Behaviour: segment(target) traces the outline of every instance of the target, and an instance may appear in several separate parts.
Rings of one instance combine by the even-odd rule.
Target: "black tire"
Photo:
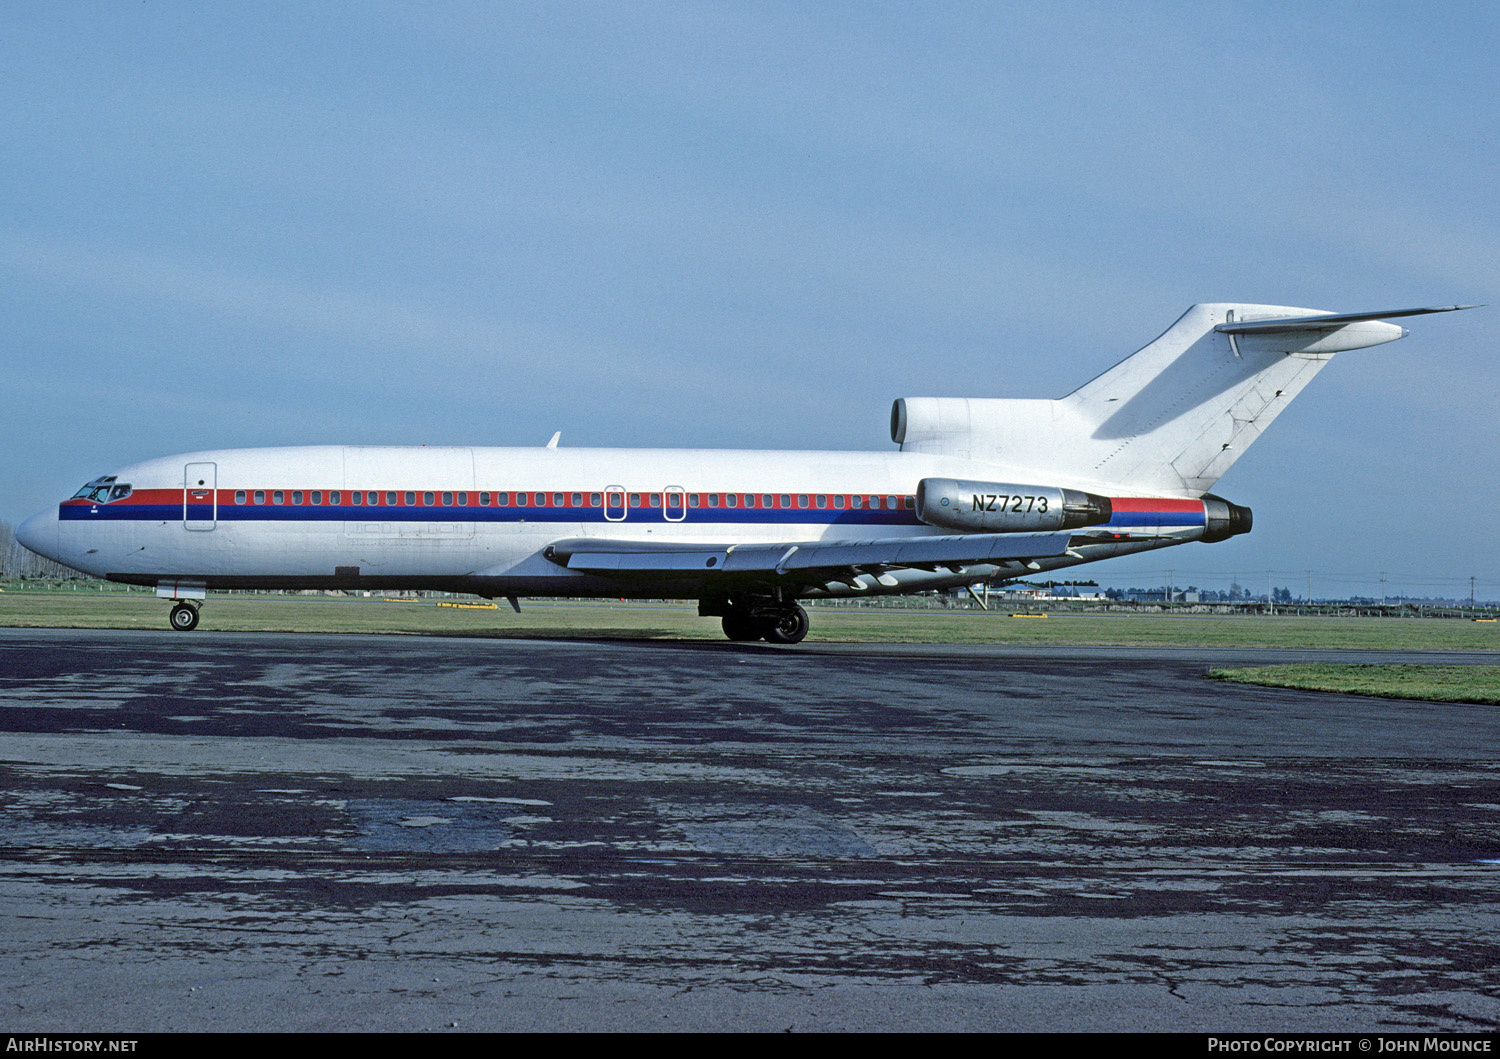
[[[179,631],[193,631],[199,623],[199,613],[197,608],[185,603],[180,603],[173,607],[169,619],[170,624],[173,629]]]
[[[765,626],[764,637],[767,642],[774,644],[791,645],[801,642],[807,634],[810,623],[804,608],[794,604],[781,612]]]
[[[760,639],[763,633],[763,627],[748,614],[733,611],[723,616],[721,624],[726,637],[731,641],[742,642],[752,641]]]

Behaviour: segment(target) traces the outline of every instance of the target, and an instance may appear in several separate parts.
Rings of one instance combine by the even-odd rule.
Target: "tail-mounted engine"
[[[1107,497],[1076,490],[1053,487],[934,478],[919,481],[916,496],[916,512],[919,519],[932,526],[966,532],[1046,532],[1108,523],[1112,517],[1111,500]]]

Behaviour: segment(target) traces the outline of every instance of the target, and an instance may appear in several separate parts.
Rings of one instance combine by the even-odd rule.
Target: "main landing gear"
[[[191,631],[196,628],[200,621],[199,604],[186,602],[179,602],[171,610],[169,620],[171,627],[178,631]]]
[[[743,603],[729,607],[722,617],[722,625],[725,635],[732,641],[748,642],[763,639],[770,643],[788,645],[799,643],[805,638],[809,628],[809,620],[805,610],[795,603],[779,603],[772,605],[754,605]]]

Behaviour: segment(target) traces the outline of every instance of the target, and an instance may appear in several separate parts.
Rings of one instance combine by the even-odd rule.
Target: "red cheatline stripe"
[[[1202,513],[1202,500],[1180,498],[1110,497],[1113,509],[1121,513]],[[137,489],[128,497],[114,503],[122,505],[156,505],[182,502],[182,488]],[[708,508],[707,496],[714,495],[719,507],[728,507],[728,497],[735,494],[738,507],[746,509],[767,508],[762,502],[763,492],[736,494],[686,492],[683,497],[699,496],[703,507]],[[537,506],[553,507],[553,495],[560,490],[528,490],[518,497],[516,490],[483,490],[492,494],[508,494],[515,506],[529,506],[523,499]],[[321,492],[324,506],[330,505],[329,493],[340,492],[340,506],[349,506],[349,487],[336,489],[302,490],[304,506],[311,506],[311,492]],[[583,507],[593,508],[591,493],[603,491],[591,490],[563,490],[563,507],[574,507],[572,493],[583,492]],[[430,492],[441,494],[445,490],[397,489],[397,506],[405,506],[405,493],[416,492],[419,503],[414,506],[460,506],[439,504],[425,505],[420,503],[423,493]],[[820,495],[871,498],[883,508],[888,494],[845,494],[829,493]],[[221,506],[234,505],[235,489],[218,489],[217,500]],[[793,493],[790,508],[799,510],[796,498],[801,495],[809,496],[808,510],[815,510],[817,493],[801,494]],[[479,490],[446,490],[451,493],[467,492],[468,506],[479,506]],[[360,493],[376,492],[379,496],[379,506],[385,506],[385,495],[390,489],[360,489]],[[771,509],[782,509],[781,493],[773,491]],[[86,505],[94,502],[81,498],[63,500],[63,504]],[[293,488],[278,487],[289,503]],[[245,489],[248,503],[253,503],[254,488]],[[644,499],[652,490],[633,490]],[[275,489],[265,488],[267,503]],[[207,503],[209,498],[193,498],[199,503]],[[906,494],[892,494],[902,498],[903,506]]]
[[[348,489],[296,489],[285,487],[216,490],[219,506],[234,506],[236,491],[247,495],[243,506],[254,506],[254,493],[261,492],[268,507],[275,492],[282,492],[284,505],[292,503],[293,492],[302,492],[301,506],[332,506],[331,493],[339,493],[339,506],[397,506],[442,507],[461,506],[578,507],[596,509],[606,505],[593,503],[593,494],[603,490],[500,490]],[[899,509],[905,509],[907,494],[835,494],[725,493],[671,492],[644,489],[627,491],[628,495],[640,498],[640,507],[660,508],[665,499],[671,509],[680,509],[695,497],[703,509],[723,508],[727,509],[804,510],[797,498],[807,496],[806,510],[861,510],[849,503],[849,497],[860,497],[863,509],[885,509],[888,496],[898,497]],[[126,498],[113,502],[111,506],[182,504],[182,487],[163,489],[136,489]],[[357,492],[362,496],[376,492],[378,504],[350,505],[350,495]],[[610,493],[608,503],[612,508],[621,506],[627,494]],[[104,502],[74,497],[61,503],[77,506]],[[192,503],[209,504],[212,497],[191,495]],[[480,505],[480,492],[491,494],[492,504]],[[505,495],[510,503],[496,506],[492,498]],[[833,497],[844,497],[846,508],[835,508]],[[444,492],[453,496],[453,502],[445,505],[439,501]],[[386,493],[396,493],[396,505],[386,504]],[[407,493],[416,493],[416,502],[410,506],[405,502]],[[828,499],[825,509],[816,507],[819,495]],[[429,491],[435,498],[431,505],[421,502]],[[320,504],[313,504],[312,492],[321,493]],[[467,505],[456,504],[459,494],[467,497]],[[581,503],[574,504],[574,493],[581,494]],[[557,494],[562,494],[562,504],[555,503]],[[772,497],[769,506],[763,502],[765,496]],[[782,495],[790,498],[786,505],[781,502]],[[737,501],[732,505],[728,502],[731,495]]]
[[[1123,513],[1153,512],[1168,513],[1201,513],[1203,509],[1203,501],[1193,499],[1122,497],[1110,497],[1113,511]]]

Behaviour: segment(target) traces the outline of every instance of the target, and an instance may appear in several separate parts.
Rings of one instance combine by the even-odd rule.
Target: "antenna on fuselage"
[[[557,449],[561,434],[561,430],[555,432],[547,443],[545,447],[549,449]]]

